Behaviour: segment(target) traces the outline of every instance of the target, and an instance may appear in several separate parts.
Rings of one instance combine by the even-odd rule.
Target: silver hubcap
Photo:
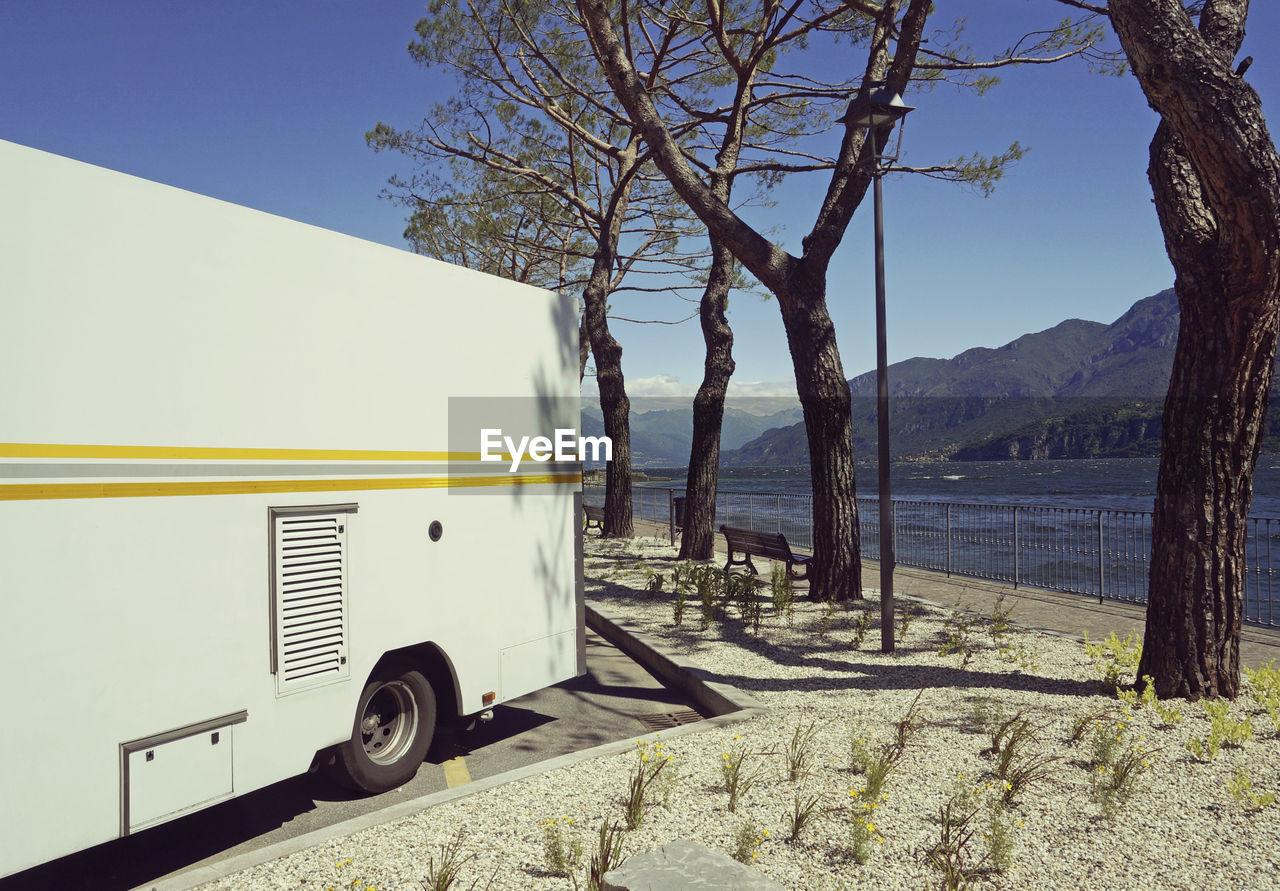
[[[393,763],[401,759],[412,745],[417,733],[419,717],[415,698],[407,685],[397,680],[384,684],[376,690],[366,706],[360,722],[363,747],[366,754],[374,763],[384,765]]]

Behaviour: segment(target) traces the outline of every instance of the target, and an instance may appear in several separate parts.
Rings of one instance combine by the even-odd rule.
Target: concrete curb
[[[135,887],[134,891],[185,891],[230,875],[361,831],[411,817],[421,811],[535,775],[569,767],[586,760],[624,753],[635,748],[635,738],[627,738],[543,761],[401,803],[253,851]],[[660,732],[656,735],[665,740],[751,719],[767,708],[732,686],[709,680],[709,673],[650,640],[628,623],[588,604],[586,608],[586,624],[664,683],[685,694],[713,717]]]
[[[610,614],[596,605],[588,604],[586,608],[587,624],[610,643],[629,656],[667,686],[682,692],[699,705],[702,710],[716,717],[733,715],[736,720],[744,720],[766,709],[763,705],[730,685],[710,680],[710,674],[672,651],[649,640],[631,624]]]

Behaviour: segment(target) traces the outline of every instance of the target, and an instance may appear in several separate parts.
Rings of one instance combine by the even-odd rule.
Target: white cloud
[[[728,398],[769,397],[775,397],[788,399],[798,404],[796,386],[793,380],[773,381],[739,381],[731,379],[728,389]]]
[[[634,398],[665,396],[693,396],[696,392],[697,387],[683,384],[678,377],[664,374],[645,378],[628,378],[626,382],[626,390],[629,397]]]

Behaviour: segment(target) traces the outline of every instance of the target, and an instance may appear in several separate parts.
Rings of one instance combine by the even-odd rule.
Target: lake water
[[[894,499],[1018,504],[1132,510],[1152,510],[1156,488],[1157,458],[1130,459],[899,463],[891,465],[892,490]],[[719,485],[723,491],[810,493],[808,466],[773,468],[722,468]],[[1252,516],[1280,517],[1280,455],[1262,455],[1255,473]],[[877,496],[877,470],[874,462],[859,462],[856,470],[859,496]],[[685,469],[645,469],[649,475],[674,477],[670,482],[654,481],[643,485],[684,489]]]
[[[1109,459],[1102,460],[900,463],[892,466],[896,557],[900,564],[957,574],[1137,602],[1145,600],[1150,561],[1150,514],[1155,499],[1157,459]],[[721,471],[716,509],[717,523],[783,533],[794,547],[813,547],[811,499],[808,467],[726,469]],[[1249,524],[1246,544],[1245,621],[1280,626],[1280,519],[1264,519]],[[683,496],[685,469],[646,469],[646,474],[673,478],[639,483],[634,499],[635,516],[665,524],[671,512],[667,488]],[[1280,455],[1261,457],[1254,478],[1253,518],[1280,518]],[[875,554],[879,545],[878,517],[873,500],[860,502],[860,527],[864,553]],[[858,464],[858,496],[872,500],[877,495],[877,474],[874,462]],[[603,487],[588,486],[589,502],[603,503]]]

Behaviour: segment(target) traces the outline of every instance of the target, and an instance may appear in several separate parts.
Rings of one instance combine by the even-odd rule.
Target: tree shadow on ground
[[[838,677],[775,678],[705,672],[708,680],[730,684],[746,692],[810,691],[814,692],[908,690],[943,687],[982,690],[1037,691],[1053,695],[1092,697],[1100,692],[1096,679],[1061,679],[1032,674],[975,669],[964,665],[912,665],[895,658],[924,653],[936,653],[944,637],[918,630],[914,641],[896,644],[896,653],[885,661],[869,661],[861,649],[851,649],[852,615],[879,609],[875,601],[858,601],[837,605],[829,618],[812,620],[811,635],[800,641],[777,641],[751,632],[744,621],[726,611],[706,629],[700,628],[700,603],[692,598],[685,603],[685,624],[664,627],[657,633],[665,644],[696,652],[716,640],[728,642],[782,666],[837,673]],[[658,594],[642,591],[618,580],[598,580],[591,596],[622,607],[672,605],[675,600],[669,591]],[[599,570],[635,570],[638,564],[652,568],[685,562],[671,557],[656,557],[637,547],[618,547],[614,553],[596,555]],[[995,649],[975,641],[973,645],[979,652]],[[803,626],[797,631],[787,628],[788,636],[803,632]],[[879,629],[869,629],[868,636],[878,637]]]

